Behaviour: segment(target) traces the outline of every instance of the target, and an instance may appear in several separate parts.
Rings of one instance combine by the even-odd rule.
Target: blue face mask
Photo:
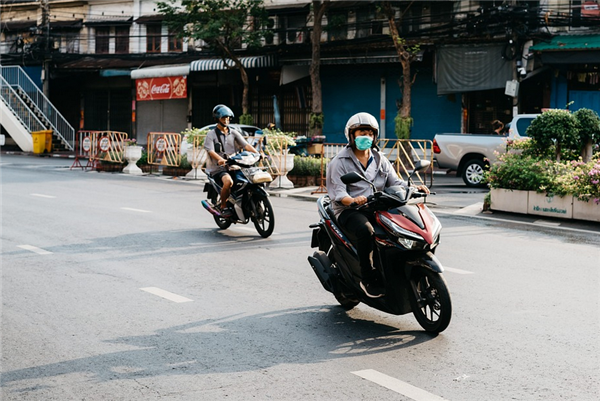
[[[369,136],[359,136],[355,138],[355,145],[357,149],[363,151],[368,149],[372,147],[373,139]]]

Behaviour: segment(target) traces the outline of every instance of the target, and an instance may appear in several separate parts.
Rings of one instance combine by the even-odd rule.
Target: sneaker
[[[222,218],[229,218],[233,216],[233,211],[228,207],[225,208],[221,210],[220,208],[219,211],[220,213]]]
[[[385,291],[384,289],[379,283],[375,282],[369,282],[361,280],[360,282],[360,286],[363,291],[368,297],[373,298],[379,298],[385,295]]]

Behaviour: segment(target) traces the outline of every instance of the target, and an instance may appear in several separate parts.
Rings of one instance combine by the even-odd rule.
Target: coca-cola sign
[[[136,97],[138,101],[171,99],[187,98],[187,76],[178,76],[176,77],[148,78],[136,80]]]

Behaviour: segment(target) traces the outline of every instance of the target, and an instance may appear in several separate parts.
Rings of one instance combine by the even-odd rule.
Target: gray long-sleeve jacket
[[[358,172],[374,184],[377,190],[382,190],[387,187],[395,185],[401,185],[408,186],[408,184],[399,178],[389,160],[380,152],[374,149],[371,149],[373,160],[365,171],[349,146],[347,146],[334,157],[330,162],[327,169],[326,180],[326,184],[329,196],[332,201],[332,207],[337,218],[342,211],[351,207],[342,205],[341,200],[345,197],[370,196],[373,192],[371,186],[367,183],[363,181],[347,185],[341,181],[341,176],[347,173],[354,171]]]

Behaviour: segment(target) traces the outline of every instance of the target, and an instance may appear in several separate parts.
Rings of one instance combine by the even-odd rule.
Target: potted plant
[[[288,152],[288,148],[296,144],[293,138],[297,135],[292,132],[283,132],[279,129],[264,129],[260,144],[259,146],[269,158],[268,164],[272,175],[278,177],[268,186],[271,188],[294,188],[293,184],[287,177],[288,172],[294,168],[294,156]]]
[[[137,165],[138,160],[142,157],[142,152],[143,148],[137,145],[137,142],[135,138],[127,138],[123,141],[124,157],[128,161],[128,165],[121,171],[126,174],[139,175],[143,174],[143,171]]]
[[[189,128],[181,132],[187,146],[186,150],[187,162],[189,162],[191,170],[186,174],[186,178],[205,180],[207,180],[207,176],[202,170],[202,166],[205,165],[208,155],[204,147],[204,143],[208,130],[202,130],[198,128],[189,129]]]
[[[329,159],[322,159],[317,157],[305,156],[297,156],[294,157],[294,167],[289,171],[288,176],[293,183],[298,186],[312,186],[316,185],[321,176],[321,168],[325,169]],[[326,174],[324,170],[322,174]]]

